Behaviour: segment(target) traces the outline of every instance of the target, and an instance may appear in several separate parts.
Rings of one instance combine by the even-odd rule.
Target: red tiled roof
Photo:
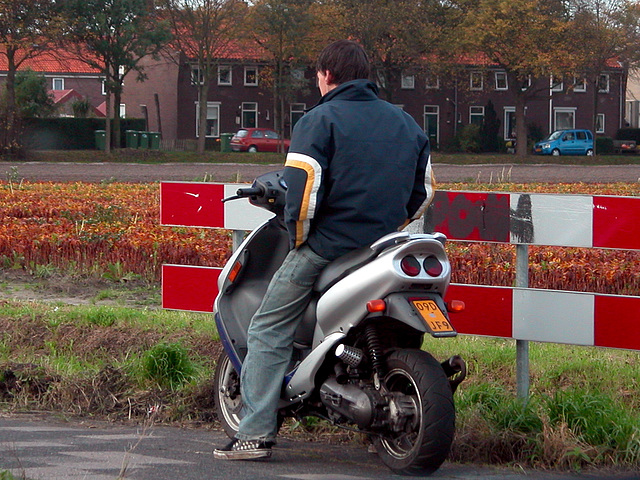
[[[51,52],[44,52],[33,58],[25,60],[21,65],[19,70],[23,70],[30,69],[39,73],[81,74],[99,74],[100,70],[93,68],[64,50],[59,49]],[[8,71],[8,62],[4,52],[4,48],[0,47],[0,71]]]

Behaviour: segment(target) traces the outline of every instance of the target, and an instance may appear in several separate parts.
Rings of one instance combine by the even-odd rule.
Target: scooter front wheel
[[[448,456],[455,432],[455,411],[452,392],[442,366],[429,353],[419,350],[403,349],[392,352],[387,358],[387,373],[384,378],[385,387],[397,398],[398,405],[405,411],[406,419],[401,430],[390,428],[386,434],[373,439],[378,454],[383,462],[396,473],[406,475],[428,475],[436,471]]]
[[[218,419],[226,434],[232,439],[238,431],[240,421],[242,417],[242,398],[240,390],[240,376],[235,369],[228,355],[223,350],[218,359],[214,375],[215,395],[215,402]]]

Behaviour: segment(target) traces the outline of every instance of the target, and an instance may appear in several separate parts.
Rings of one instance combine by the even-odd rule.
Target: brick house
[[[445,83],[441,78],[420,73],[402,74],[393,94],[393,102],[412,115],[430,136],[434,145],[443,145],[450,141],[463,126],[474,123],[482,123],[488,101],[492,102],[501,122],[500,135],[505,141],[513,138],[515,130],[515,106],[513,94],[507,82],[506,71],[484,65],[479,67],[468,66],[452,81],[449,77]],[[123,98],[128,116],[147,117],[150,130],[162,130],[164,140],[196,139],[200,129],[196,126],[198,93],[195,83],[198,76],[191,61],[174,52],[161,60],[143,59],[148,80],[141,84],[126,78]],[[221,133],[234,132],[240,128],[253,126],[273,128],[272,96],[270,91],[261,84],[260,70],[266,66],[255,51],[247,58],[246,51],[244,55],[230,53],[219,61],[218,76],[212,83],[207,101],[209,114],[205,131],[208,138],[217,139]],[[526,110],[527,125],[533,125],[544,134],[563,128],[592,128],[593,90],[583,79],[572,79],[561,81],[540,80],[537,96],[528,102]],[[624,121],[624,69],[616,63],[611,63],[609,69],[601,75],[598,95],[598,135],[614,136]],[[319,99],[313,69],[295,72],[307,80],[309,87],[288,105],[285,121],[285,136],[289,136],[296,120]]]
[[[60,115],[66,116],[71,115],[70,103],[77,99],[86,99],[92,104],[94,116],[104,116],[100,111],[100,107],[105,101],[105,92],[103,86],[103,78],[98,70],[92,68],[78,60],[67,56],[61,51],[45,52],[22,63],[20,70],[25,70],[29,69],[44,76],[50,93],[59,107],[58,111]],[[7,74],[7,60],[4,55],[0,55],[0,83],[5,83]]]

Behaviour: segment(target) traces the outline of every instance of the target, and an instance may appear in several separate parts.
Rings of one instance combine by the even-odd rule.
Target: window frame
[[[415,75],[413,74],[409,74],[405,72],[401,72],[401,89],[407,90],[411,90],[415,89]]]
[[[233,70],[231,65],[223,64],[225,65],[218,65],[217,74],[217,82],[218,86],[232,86],[233,80]],[[228,72],[228,81],[224,81],[222,76],[223,72]]]
[[[508,89],[508,80],[507,73],[504,71],[495,71],[494,74],[494,87],[496,91],[507,91]],[[499,77],[504,80],[504,86],[500,86],[501,81]]]
[[[470,85],[469,89],[472,91],[484,91],[484,76],[482,71],[475,70],[470,72]],[[479,87],[477,81],[479,79]]]
[[[603,73],[599,75],[598,80],[597,89],[598,87],[598,93],[610,93],[610,75],[607,73]],[[602,80],[605,79],[606,85],[603,89],[602,87]]]
[[[213,108],[217,111],[216,124],[216,134],[210,134],[209,128],[206,128],[205,133],[206,138],[220,138],[220,118],[221,102],[209,101],[207,104],[207,116],[206,121],[213,120],[209,116],[209,108]],[[199,102],[197,101],[193,103],[195,103],[195,135],[198,139],[200,135],[199,114]]]
[[[58,91],[65,90],[65,79],[62,77],[53,77],[52,80],[52,90]],[[61,88],[56,88],[56,83],[59,82],[61,83]]]
[[[480,125],[484,122],[485,112],[485,107],[483,106],[471,105],[473,106],[469,106],[469,124],[473,124]],[[481,119],[480,123],[474,123],[473,119],[478,117],[481,118]],[[477,111],[473,112],[474,109],[477,109]]]
[[[258,85],[258,66],[245,66],[244,69],[244,86],[255,87],[259,86]],[[250,72],[253,70],[254,81],[248,81],[249,78],[250,80]]]

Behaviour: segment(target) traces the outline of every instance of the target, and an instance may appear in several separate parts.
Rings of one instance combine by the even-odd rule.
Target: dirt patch
[[[150,308],[160,308],[161,302],[159,294],[160,289],[159,285],[151,285],[143,280],[133,279],[122,279],[117,281],[96,277],[81,277],[55,274],[47,276],[37,276],[21,269],[1,269],[0,274],[0,299],[26,301],[51,302],[74,305],[121,305],[134,307],[143,306]]]

